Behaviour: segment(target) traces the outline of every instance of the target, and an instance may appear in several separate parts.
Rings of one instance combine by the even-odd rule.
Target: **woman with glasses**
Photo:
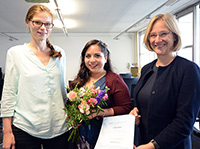
[[[57,46],[51,44],[48,39],[53,27],[53,16],[50,10],[46,7],[42,5],[34,5],[29,9],[25,20],[26,24],[30,31],[31,35],[31,41],[22,45],[14,46],[8,50],[7,55],[5,77],[5,81],[3,90],[1,110],[1,117],[3,117],[3,149],[40,149],[42,145],[44,149],[57,149],[72,148],[67,140],[69,136],[69,132],[66,127],[65,121],[66,119],[66,115],[63,109],[66,98],[65,81],[65,55],[64,50]]]
[[[191,149],[191,133],[193,129],[193,125],[198,113],[200,105],[200,69],[195,63],[179,56],[175,53],[181,48],[181,39],[178,27],[175,18],[169,14],[158,14],[151,19],[147,27],[144,39],[144,43],[147,49],[156,53],[157,59],[143,67],[141,71],[141,76],[135,88],[134,93],[135,96],[134,107],[130,114],[133,114],[136,118],[136,123],[139,127],[140,133],[140,144],[136,149],[159,149],[157,148],[166,149]]]

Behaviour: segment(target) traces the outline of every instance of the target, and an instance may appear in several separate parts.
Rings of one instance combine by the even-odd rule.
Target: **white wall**
[[[96,39],[102,40],[103,42],[107,43],[110,50],[111,56],[111,60],[113,68],[116,73],[122,73],[131,72],[128,68],[128,63],[136,63],[135,41],[134,34],[127,34],[120,36],[120,40],[113,40],[113,38],[117,34],[98,34],[94,33],[88,34],[71,34],[67,37],[62,33],[53,33],[50,37],[50,41],[54,44],[59,46],[65,50],[67,62],[67,72],[66,76],[67,80],[72,79],[73,79],[78,71],[80,63],[80,55],[82,50],[84,46],[89,40]],[[7,37],[1,37],[0,42],[1,47],[0,52],[0,67],[2,67],[4,73],[5,71],[5,67],[6,53],[9,48],[15,45],[22,44],[25,42],[29,42],[30,40],[30,34],[28,33],[26,34],[16,34],[10,35],[14,37],[19,39],[18,41],[12,40],[14,41],[9,41]]]

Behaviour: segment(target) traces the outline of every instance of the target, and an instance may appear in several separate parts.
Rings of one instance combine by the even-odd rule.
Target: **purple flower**
[[[105,94],[105,90],[101,90],[95,98],[97,101],[97,105],[99,103],[104,96]]]

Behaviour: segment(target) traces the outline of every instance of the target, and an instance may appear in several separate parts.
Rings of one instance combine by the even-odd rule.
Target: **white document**
[[[127,115],[129,114],[125,115],[106,117],[103,120],[103,121],[99,136],[96,144],[95,149],[133,149],[134,140],[135,122],[135,117],[132,115]]]
[[[200,131],[200,122],[195,122],[194,125],[195,128],[199,131]]]

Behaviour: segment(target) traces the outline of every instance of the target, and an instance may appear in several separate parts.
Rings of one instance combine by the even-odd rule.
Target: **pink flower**
[[[89,108],[90,110],[90,107],[87,103],[86,101],[82,101],[82,103],[78,105],[79,111],[82,113],[86,113],[86,115],[89,115],[90,113]]]
[[[98,102],[95,98],[91,98],[86,102],[90,105],[94,105],[95,106]]]
[[[91,90],[95,89],[95,85],[92,85],[88,88]]]
[[[106,93],[102,99],[104,100],[104,101],[108,99],[108,95]]]
[[[100,88],[100,87],[95,88],[97,89],[92,89],[93,94],[91,95],[95,96],[98,92],[99,94]]]
[[[74,91],[70,91],[67,95],[67,97],[68,97],[70,101],[75,101],[75,99],[77,96],[77,95]]]

